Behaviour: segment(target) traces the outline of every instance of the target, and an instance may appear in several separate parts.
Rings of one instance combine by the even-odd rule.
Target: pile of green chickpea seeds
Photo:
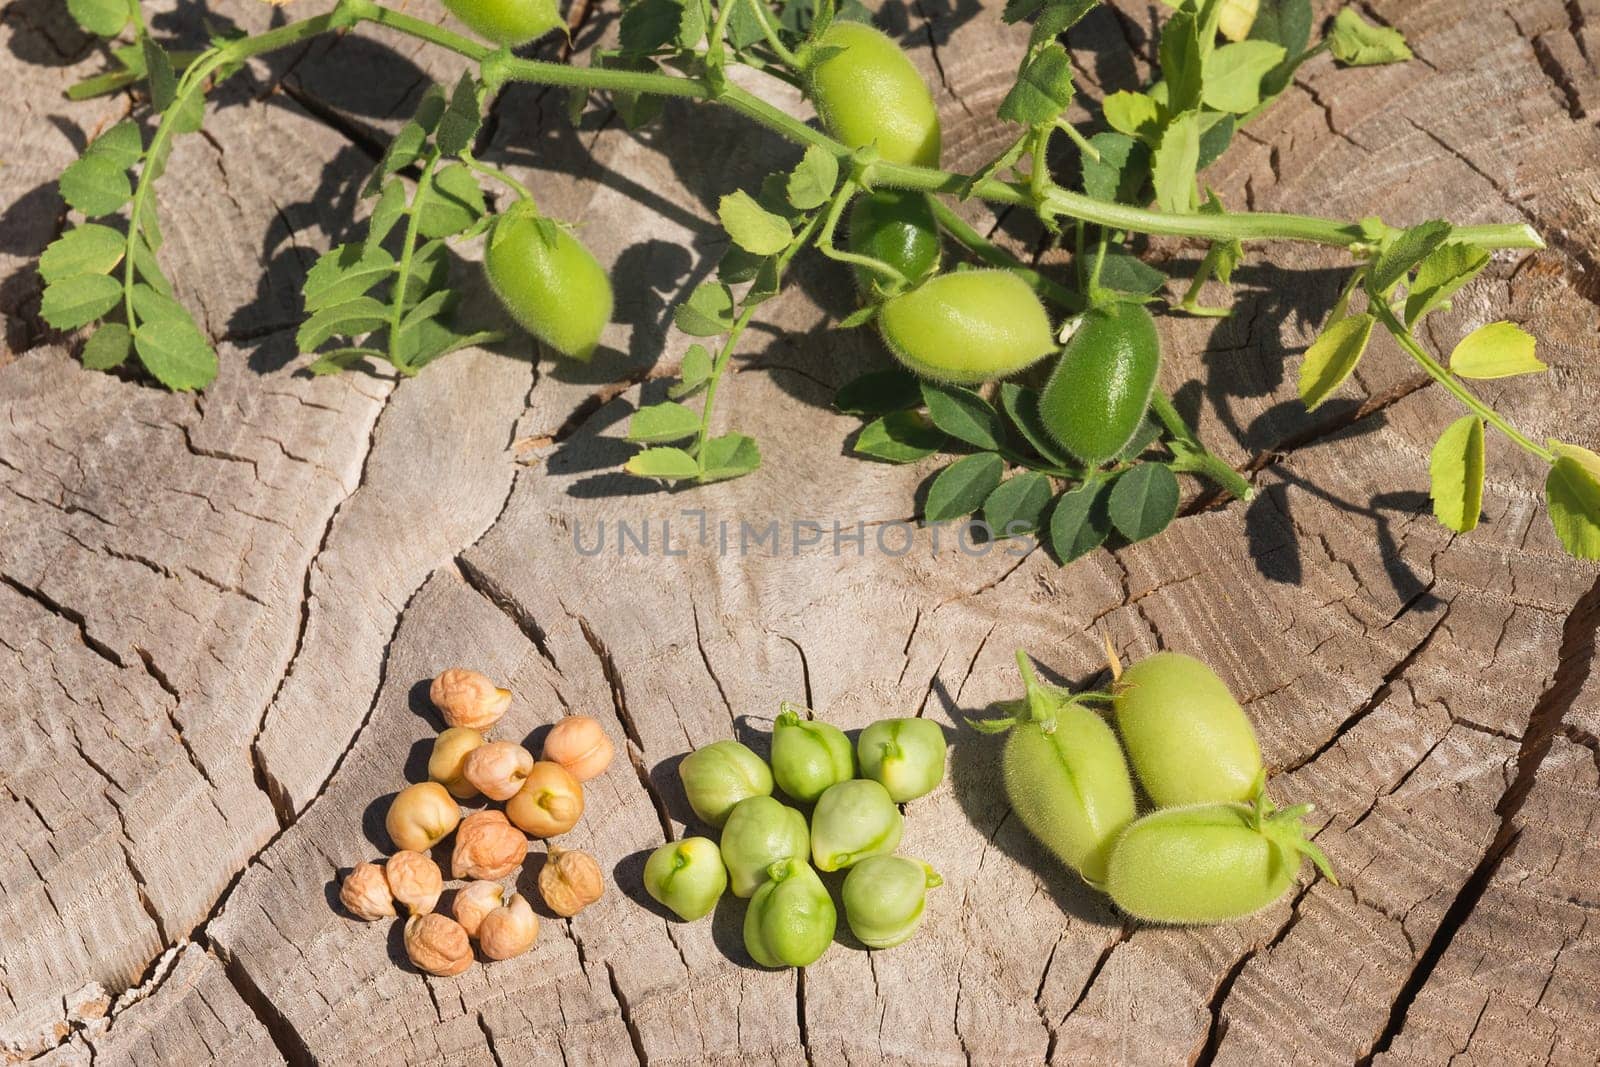
[[[806,966],[817,960],[834,940],[838,909],[818,873],[847,870],[840,897],[851,933],[868,948],[885,949],[906,941],[920,924],[927,891],[943,881],[927,864],[895,854],[904,830],[900,805],[930,793],[943,779],[946,762],[945,734],[937,723],[916,717],[881,720],[863,730],[855,744],[837,727],[801,715],[802,710],[785,702],[772,730],[770,765],[743,743],[726,739],[696,750],[683,759],[678,772],[689,804],[699,820],[721,831],[720,843],[700,835],[669,842],[654,851],[644,867],[644,886],[651,897],[686,921],[710,914],[726,890],[749,900],[743,927],[744,944],[754,961],[764,967]],[[789,799],[812,808],[811,817],[772,796],[775,785]]]

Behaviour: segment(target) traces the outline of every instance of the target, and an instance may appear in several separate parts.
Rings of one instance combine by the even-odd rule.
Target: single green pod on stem
[[[766,763],[745,745],[733,740],[723,740],[698,749],[684,758],[679,767],[679,776],[689,803],[696,815],[711,826],[721,828],[736,804],[749,797],[770,795],[773,787],[773,776]]]
[[[1118,839],[1110,857],[1106,889],[1118,907],[1134,917],[1155,923],[1210,924],[1242,918],[1272,905],[1293,885],[1303,857],[1308,857],[1333,884],[1338,884],[1325,855],[1306,835],[1303,817],[1312,809],[1307,804],[1277,812],[1262,792],[1254,804],[1204,804],[1158,810],[1131,824]]]
[[[1154,320],[1142,304],[1119,302],[1089,309],[1068,342],[1041,395],[1040,416],[1048,432],[1071,453],[1090,466],[1097,466],[1117,456],[1134,436],[1147,409],[1156,384],[1160,360],[1160,342]]]
[[[832,786],[819,798],[813,813],[811,831],[812,857],[818,870],[831,871],[847,868],[868,856],[893,853],[903,834],[903,818],[887,790],[878,782],[868,779],[857,779]]]
[[[862,731],[857,744],[862,776],[883,784],[895,804],[904,803],[930,793],[943,779],[946,762],[946,745],[943,731],[937,723],[922,718],[906,717],[878,721]]]
[[[1264,764],[1252,724],[1223,681],[1204,662],[1177,652],[1159,652],[1131,664],[1113,684],[1115,722],[1136,774],[1153,802],[1160,807],[1249,800],[1256,792]]]
[[[805,815],[769,796],[755,796],[741,801],[733,808],[726,821],[721,839],[721,854],[730,877],[732,890],[737,897],[748,898],[766,881],[768,868],[779,859],[793,858],[805,861],[809,854],[809,836]]]
[[[529,42],[566,25],[554,0],[443,0],[444,6],[456,17],[481,36],[498,44],[514,47]]]
[[[842,731],[828,723],[803,718],[794,706],[785,701],[773,727],[771,764],[776,784],[785,794],[802,803],[814,803],[826,789],[840,782],[852,779],[856,772],[855,751],[848,738]]]
[[[940,154],[940,125],[932,94],[915,66],[893,40],[872,26],[856,21],[834,21],[812,45],[805,71],[806,90],[826,130],[851,149],[875,145],[880,159],[896,163],[937,167]]]
[[[1029,285],[1008,270],[980,269],[936,275],[916,287],[885,302],[877,319],[880,331],[892,353],[911,370],[924,378],[957,383],[974,384],[1007,376],[1033,364],[1057,348],[1048,314]]]
[[[1008,732],[1002,760],[1003,782],[1012,807],[1028,830],[1057,857],[1098,887],[1106,878],[1106,864],[1116,837],[1135,817],[1134,791],[1124,754],[1113,730],[1098,713],[1083,704],[1088,694],[1077,695],[1039,682],[1025,653],[1017,651],[1017,660],[1026,689],[1024,698],[1000,705],[1012,714],[1006,719],[970,720],[982,732]]]
[[[848,248],[852,253],[868,256],[888,264],[915,285],[938,269],[941,257],[941,241],[938,226],[927,194],[909,190],[883,189],[857,197],[851,206],[848,227]],[[859,288],[869,294],[876,283],[882,285],[884,279],[858,264],[854,268]]]
[[[581,360],[589,360],[613,311],[613,293],[609,277],[590,251],[565,228],[539,215],[531,203],[523,199],[496,218],[487,236],[484,263],[490,285],[507,311],[535,337],[564,355]]]
[[[831,897],[815,871],[802,860],[784,859],[774,863],[768,871],[768,879],[756,890],[747,910],[743,930],[746,950],[763,967],[806,966],[818,959],[831,943],[836,929],[837,913]]]
[[[866,858],[850,869],[842,888],[842,899],[848,924],[855,936],[868,947],[882,949],[901,944],[913,934],[921,921],[927,890],[943,884],[943,879],[928,865],[903,856],[881,855]]]
[[[717,844],[706,837],[691,837],[667,843],[654,850],[646,862],[643,879],[646,891],[654,899],[688,922],[699,919],[711,911],[727,887],[728,876]]]

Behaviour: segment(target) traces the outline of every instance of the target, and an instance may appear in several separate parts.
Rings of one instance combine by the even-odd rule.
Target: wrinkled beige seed
[[[523,746],[507,741],[496,741],[480,745],[465,756],[462,771],[468,783],[489,798],[498,801],[506,801],[516,794],[535,763],[534,757]]]
[[[477,937],[483,917],[504,903],[504,890],[499,883],[487,880],[478,880],[470,883],[456,893],[453,903],[453,912],[456,919],[472,937]]]
[[[573,916],[603,895],[605,885],[603,874],[597,861],[586,852],[551,847],[546,861],[538,876],[538,886],[545,902],[556,914],[567,917]]]
[[[521,830],[511,824],[503,812],[491,809],[474,813],[461,822],[457,832],[452,860],[452,874],[457,879],[496,879],[504,877],[521,865],[529,848],[527,838]]]
[[[420,852],[403,850],[394,854],[386,862],[384,872],[394,899],[404,905],[413,916],[433,911],[443,890],[443,877],[439,867],[431,858]]]
[[[376,864],[366,861],[357,864],[343,880],[340,891],[340,900],[348,911],[358,918],[369,921],[397,915],[394,898],[386,879],[384,869]]]
[[[425,852],[451,833],[460,821],[460,807],[441,784],[432,781],[409,786],[399,792],[391,803],[385,821],[387,832],[398,849]]]
[[[587,781],[606,771],[614,755],[614,745],[598,721],[586,715],[571,715],[560,720],[551,729],[544,742],[542,753],[543,759],[561,764],[580,782]]]
[[[502,717],[508,708],[512,697],[511,690],[496,687],[492,681],[480,672],[460,667],[445,670],[434,679],[430,687],[430,699],[440,711],[448,726],[486,730]]]
[[[443,977],[457,975],[467,969],[474,960],[468,934],[459,922],[436,912],[409,917],[404,928],[404,941],[407,954],[412,963],[427,973]]]
[[[551,761],[539,761],[534,765],[518,793],[507,802],[506,814],[515,825],[537,837],[551,837],[570,831],[581,816],[584,805],[582,785],[563,766]]]
[[[505,960],[521,954],[531,947],[537,937],[538,919],[526,899],[519,894],[513,894],[504,905],[491,911],[483,917],[478,931],[479,944],[485,956],[495,960]]]
[[[457,799],[471,799],[480,791],[464,776],[463,766],[469,754],[484,744],[484,737],[479,731],[466,727],[449,727],[440,733],[434,743],[428,764],[428,775],[431,780],[442,784]]]

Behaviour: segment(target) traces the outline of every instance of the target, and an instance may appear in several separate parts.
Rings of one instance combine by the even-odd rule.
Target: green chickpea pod
[[[444,6],[455,16],[480,35],[498,44],[514,46],[526,43],[566,24],[553,0],[443,0]]]
[[[820,871],[832,871],[850,867],[868,856],[893,853],[903,834],[903,818],[887,790],[878,782],[868,779],[857,779],[832,786],[821,795],[813,812],[811,837],[813,862]]]
[[[858,741],[861,774],[884,785],[894,803],[904,803],[930,793],[943,779],[946,761],[946,746],[943,731],[938,724],[926,719],[908,717],[883,720],[866,727]]]
[[[768,868],[780,859],[793,858],[803,862],[809,854],[809,837],[805,815],[769,796],[756,796],[740,801],[728,816],[721,839],[722,859],[729,873],[733,893],[740,898],[750,897],[766,880]]]
[[[832,899],[815,871],[802,860],[785,859],[774,862],[767,872],[768,878],[753,895],[747,911],[743,931],[745,946],[757,963],[764,967],[807,966],[820,957],[832,941],[836,927],[837,915]]]
[[[1010,271],[983,268],[937,275],[884,303],[878,319],[879,329],[892,354],[919,377],[970,385],[1012,375],[1058,349],[1049,316],[1029,285]]]
[[[848,738],[836,727],[824,722],[802,718],[793,705],[785,702],[773,728],[771,764],[776,784],[785,794],[802,803],[814,803],[826,789],[839,782],[852,779],[856,774],[855,752]]]
[[[484,264],[491,287],[507,311],[535,337],[562,354],[580,360],[590,359],[613,312],[613,293],[609,276],[590,251],[564,227],[539,215],[530,201],[520,200],[496,219],[486,238]]]
[[[940,124],[931,92],[914,65],[894,41],[876,28],[857,21],[834,21],[815,42],[805,73],[808,93],[827,131],[853,149],[875,144],[881,160],[937,167],[940,154]]]
[[[842,898],[848,924],[854,935],[868,947],[882,949],[901,944],[914,933],[922,918],[927,890],[943,884],[943,879],[928,865],[902,856],[880,855],[866,858],[851,868],[843,883]]]
[[[773,787],[772,773],[765,762],[745,745],[733,740],[722,740],[696,750],[682,760],[678,773],[688,801],[697,816],[713,827],[721,828],[736,804],[749,797],[770,795]]]
[[[643,877],[645,889],[651,897],[688,922],[701,918],[712,910],[728,885],[728,876],[717,844],[706,837],[691,837],[675,842],[669,842],[656,849],[647,860]]]
[[[1257,739],[1248,717],[1223,682],[1206,664],[1192,657],[1174,652],[1160,652],[1135,662],[1123,672],[1113,687],[1115,720],[1134,769],[1149,796],[1159,807],[1248,800],[1255,794],[1264,767]]]

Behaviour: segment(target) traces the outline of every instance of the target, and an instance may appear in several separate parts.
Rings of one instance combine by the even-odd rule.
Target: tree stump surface
[[[1600,1049],[1600,694],[1596,570],[1565,558],[1538,503],[1539,468],[1491,436],[1484,524],[1458,539],[1433,522],[1426,493],[1430,443],[1458,410],[1384,339],[1335,401],[1308,415],[1295,398],[1296,361],[1337,296],[1345,255],[1285,244],[1252,248],[1230,320],[1163,318],[1166,381],[1214,449],[1251,472],[1259,498],[1187,514],[1155,540],[1058,567],[1043,550],[970,555],[921,531],[908,553],[881,552],[875,531],[908,519],[933,464],[887,467],[846,454],[857,421],[830,409],[833,389],[885,358],[870,332],[831,329],[853,300],[847,276],[807,257],[785,294],[762,309],[717,417],[758,437],[766,460],[754,477],[672,494],[619,475],[627,415],[661,395],[687,344],[669,312],[716,264],[718,197],[793,162],[795,148],[721,110],[672,103],[662,124],[631,134],[598,102],[574,131],[561,93],[517,85],[494,107],[486,158],[505,162],[614,269],[617,317],[592,365],[556,363],[526,339],[449,356],[408,381],[379,372],[310,379],[293,349],[300,279],[318,252],[349,237],[366,172],[430,80],[453,82],[459,61],[369,27],[265,59],[217,93],[203,135],[181,138],[159,190],[170,275],[223,356],[216,385],[195,397],[80,368],[69,339],[41,327],[34,260],[66,222],[53,178],[130,100],[65,101],[63,88],[105,62],[53,0],[12,0],[0,12],[7,104],[0,112],[0,306],[7,318],[0,386],[0,754],[0,1049],[49,1062],[854,1063],[1596,1063]],[[1551,243],[1538,254],[1505,253],[1430,328],[1440,348],[1495,317],[1528,324],[1552,373],[1485,390],[1523,428],[1599,448],[1600,3],[1379,0],[1370,14],[1405,30],[1418,58],[1402,66],[1346,71],[1320,56],[1205,176],[1229,207],[1411,222],[1529,220]],[[1099,627],[1125,656],[1178,648],[1210,661],[1248,705],[1282,803],[1308,802],[1341,885],[1315,878],[1249,921],[1195,931],[1128,924],[1031,841],[997,789],[997,747],[962,718],[1018,691],[1012,652],[1023,647],[1057,680],[1086,683],[1100,671]],[[802,701],[845,728],[913,712],[941,723],[954,743],[947,784],[908,806],[903,848],[944,875],[918,936],[887,953],[841,944],[804,972],[759,970],[742,950],[738,901],[695,924],[672,922],[641,891],[642,859],[667,837],[694,832],[674,771],[689,748],[734,735],[761,747],[780,699]],[[419,780],[436,727],[425,682],[455,663],[478,666],[518,694],[498,736],[532,739],[568,709],[599,716],[620,747],[567,844],[594,852],[609,877],[606,897],[570,921],[547,915],[533,952],[447,980],[407,966],[397,924],[353,922],[336,903],[341,872],[388,850],[381,814],[404,780]],[[880,12],[938,90],[951,168],[977,167],[1011,135],[993,117],[1027,35],[987,6],[931,3]],[[1161,9],[1130,1],[1092,15],[1070,39],[1086,93],[1137,85]],[[260,30],[277,16],[265,4],[175,2],[153,24],[200,41],[202,20]],[[596,4],[576,37],[579,53],[616,32],[616,5]],[[785,550],[737,552],[739,522],[784,530]],[[970,216],[1026,252],[1036,234],[973,203]],[[1183,280],[1203,250],[1164,240],[1149,249]],[[616,523],[655,531],[651,554],[616,551]],[[821,523],[823,541],[790,552],[795,521]],[[536,854],[518,883],[535,900]],[[834,545],[833,522],[868,539]]]

